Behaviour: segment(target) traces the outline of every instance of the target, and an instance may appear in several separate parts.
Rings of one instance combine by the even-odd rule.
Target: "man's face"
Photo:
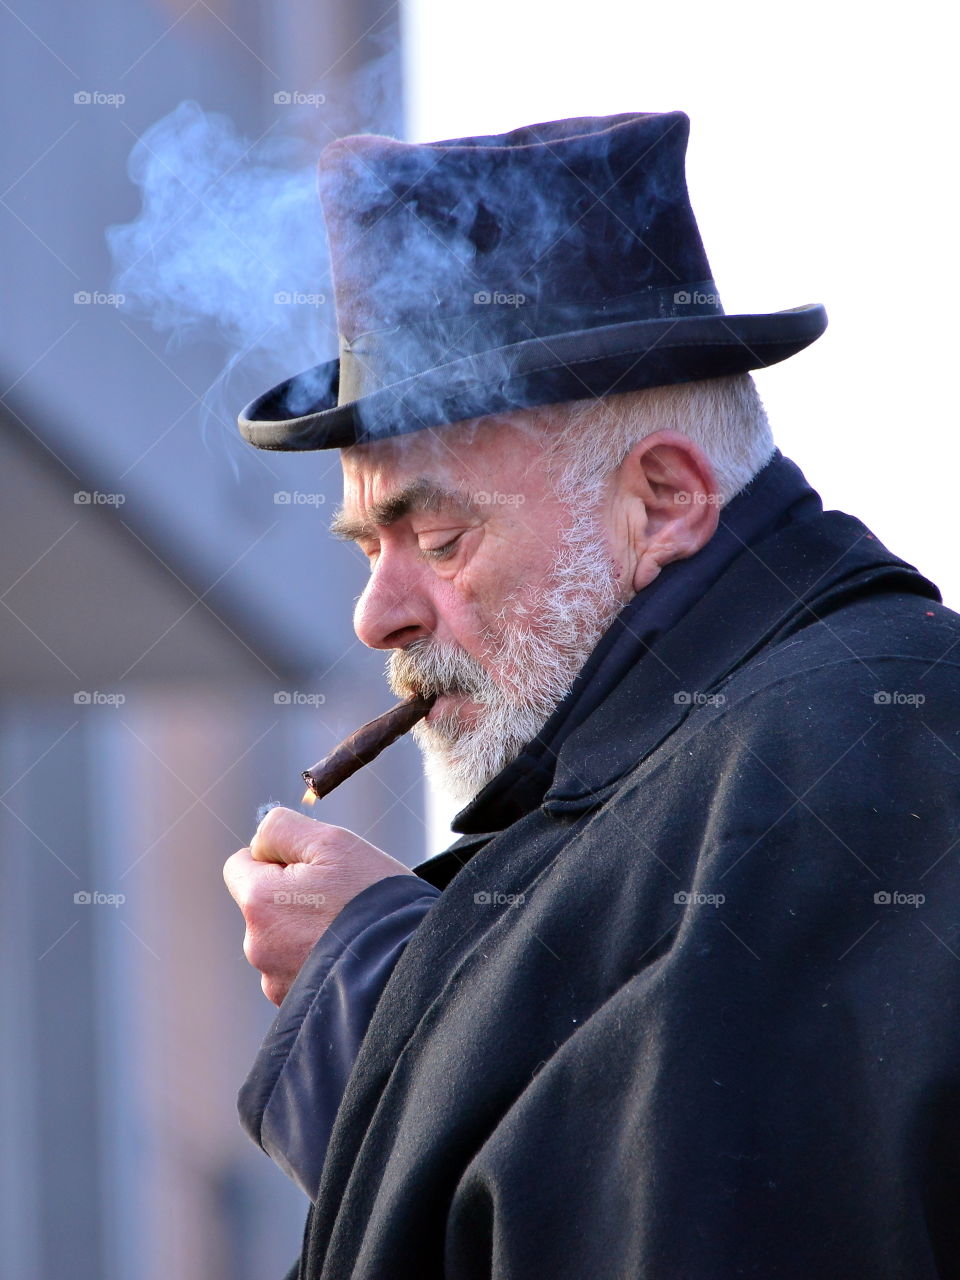
[[[432,775],[461,801],[473,795],[533,738],[564,694],[598,639],[627,598],[620,586],[600,512],[559,500],[544,466],[542,427],[489,419],[480,424],[429,431],[343,451],[344,501],[333,531],[356,542],[369,560],[371,576],[354,612],[357,636],[369,647],[392,651],[388,671],[396,693],[433,692],[440,696],[426,721],[416,732]]]

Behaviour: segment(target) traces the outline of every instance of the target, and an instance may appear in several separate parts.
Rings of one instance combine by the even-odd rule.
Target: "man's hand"
[[[244,953],[249,962],[262,973],[261,985],[266,997],[279,1006],[315,943],[346,904],[366,887],[386,877],[410,873],[406,866],[349,831],[323,823],[285,808],[275,808],[265,816],[248,848],[241,849],[228,859],[223,870],[227,887],[240,908],[246,924]]]

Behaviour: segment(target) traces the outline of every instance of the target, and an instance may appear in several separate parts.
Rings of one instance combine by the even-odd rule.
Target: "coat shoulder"
[[[796,630],[752,659],[726,679],[722,690],[727,709],[746,699],[780,698],[787,689],[827,699],[827,708],[843,698],[859,703],[866,693],[870,698],[864,708],[888,705],[923,706],[931,700],[946,700],[956,706],[960,698],[960,615],[939,603],[913,595],[893,594],[859,599],[821,616],[814,616]]]

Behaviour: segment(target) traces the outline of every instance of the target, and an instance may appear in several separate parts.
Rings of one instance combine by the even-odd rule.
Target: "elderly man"
[[[721,310],[682,179],[687,118],[674,113],[559,122],[423,147],[361,136],[328,147],[320,168],[342,337],[340,358],[278,386],[245,411],[240,428],[259,448],[342,448],[344,499],[333,531],[361,547],[371,571],[354,618],[360,640],[387,653],[391,688],[437,699],[416,732],[429,772],[465,804],[454,825],[463,838],[414,872],[351,833],[278,808],[225,870],[247,924],[246,953],[280,1012],[240,1098],[247,1129],[312,1199],[298,1278],[706,1280],[729,1276],[898,1280],[959,1275],[960,938],[956,905],[960,848],[960,619],[940,605],[938,590],[847,514],[827,512],[798,469],[777,451],[748,370],[791,356],[824,330],[822,307],[732,317]]]

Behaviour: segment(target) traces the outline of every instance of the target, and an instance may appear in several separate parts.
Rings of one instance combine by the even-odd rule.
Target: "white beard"
[[[494,624],[482,664],[456,645],[443,645],[425,638],[390,654],[387,677],[394,692],[403,697],[415,692],[465,694],[481,707],[473,724],[465,725],[452,713],[419,723],[412,732],[424,754],[427,774],[434,783],[461,805],[470,800],[535,737],[567,692],[594,647],[627,600],[613,573],[609,549],[593,514],[579,514],[569,531],[541,588],[509,597]],[[498,672],[495,680],[487,666]]]

